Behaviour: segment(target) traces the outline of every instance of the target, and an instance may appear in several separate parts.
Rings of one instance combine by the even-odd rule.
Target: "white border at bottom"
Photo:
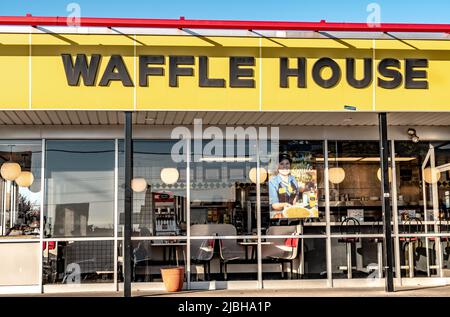
[[[40,294],[41,290],[40,285],[25,285],[21,286],[0,286],[0,295],[16,295],[35,294]]]

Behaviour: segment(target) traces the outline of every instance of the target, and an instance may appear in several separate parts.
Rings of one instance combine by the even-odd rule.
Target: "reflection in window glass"
[[[318,222],[324,222],[325,219],[323,173],[323,141],[293,141],[280,141],[278,149],[272,149],[269,162],[264,164],[264,156],[261,157],[261,166],[269,173],[266,181],[261,184],[261,209],[262,235],[270,226],[277,226],[296,225],[300,223]],[[316,229],[310,229],[311,233]],[[322,232],[319,228],[318,233]]]
[[[3,141],[0,144],[0,163],[1,167],[0,188],[0,237],[29,238],[38,238],[40,233],[41,181],[41,141],[15,141],[11,142]]]
[[[261,166],[268,171],[268,177],[261,185],[261,209],[262,233],[264,240],[262,248],[263,276],[264,280],[291,279],[317,279],[326,278],[325,239],[308,239],[296,238],[295,235],[325,234],[325,197],[323,180],[324,168],[323,141],[281,140],[278,148],[271,148],[270,159],[261,156]],[[274,235],[284,235],[284,238],[270,238]]]
[[[45,241],[43,244],[43,284],[70,284],[99,283],[112,282],[114,274],[114,254],[113,241]]]
[[[223,235],[233,235],[256,234],[256,204],[257,200],[255,180],[252,180],[256,166],[256,154],[251,150],[252,142],[247,140],[244,142],[216,140],[210,142],[203,140],[203,155],[194,158],[190,166],[191,170],[191,225],[206,224],[229,224],[230,232]]]
[[[132,182],[133,196],[133,213],[132,220],[134,236],[157,236],[186,235],[186,162],[182,151],[178,154],[183,158],[183,162],[175,162],[171,152],[177,141],[173,140],[133,140],[133,178]],[[123,141],[119,141],[119,148],[119,235],[121,234],[124,222],[124,150]]]
[[[162,282],[161,269],[173,267],[184,267],[187,260],[186,257],[186,247],[187,243],[186,240],[141,240],[137,241],[132,241],[132,257],[131,262],[132,278],[132,282]],[[123,259],[123,245],[122,241],[119,241],[118,246],[118,276],[119,282],[123,282],[124,278],[123,274],[124,270]],[[193,266],[192,275],[197,274],[194,264]],[[204,272],[200,272],[201,273],[204,277]]]
[[[383,240],[378,238],[357,238],[343,237],[345,238],[331,239],[332,249],[332,273],[334,279],[365,279],[373,281],[383,278]],[[343,234],[348,233],[353,233],[359,229],[348,227],[350,228],[344,229]]]
[[[274,238],[270,238],[270,235],[285,235],[289,236],[295,230],[295,226],[277,226],[269,228],[269,232],[266,239],[264,239],[262,246],[263,279],[268,280],[291,279],[323,279],[327,278],[326,269],[326,262],[325,239],[303,239],[294,237]]]
[[[399,175],[397,179],[399,232],[404,234],[425,233],[431,233],[450,234],[449,199],[450,179],[449,175],[450,165],[450,147],[449,142],[421,142],[417,143],[400,141],[395,143],[397,171]],[[411,236],[400,238],[401,250],[402,276],[412,277],[417,276],[439,275],[439,268],[449,268],[449,250],[448,237],[435,237],[425,238]]]
[[[377,141],[329,141],[329,169],[330,191],[330,215],[331,221],[340,223],[349,217],[357,219],[360,223],[366,221],[377,221],[381,219],[381,195],[379,145]]]
[[[114,190],[114,179],[115,153],[114,141],[47,141],[46,160],[46,190],[45,237],[74,237],[113,236]]]

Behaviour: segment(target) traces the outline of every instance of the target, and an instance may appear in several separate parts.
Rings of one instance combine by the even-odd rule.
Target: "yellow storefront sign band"
[[[93,110],[176,110],[265,111],[450,111],[450,58],[447,53],[450,48],[448,41],[428,40],[410,40],[406,41],[386,40],[344,39],[337,41],[330,39],[303,39],[231,37],[164,36],[142,35],[137,36],[62,34],[57,36],[46,34],[0,34],[2,46],[0,65],[7,75],[1,77],[0,109]]]

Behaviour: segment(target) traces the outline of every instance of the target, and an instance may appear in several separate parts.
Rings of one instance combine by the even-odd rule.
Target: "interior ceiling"
[[[187,111],[143,111],[133,113],[133,124],[146,125],[192,125],[194,119],[201,118],[204,125],[263,125],[314,126],[376,126],[378,122],[377,113],[339,112],[259,112]],[[0,124],[5,125],[119,125],[124,123],[123,112],[119,111],[0,111]],[[427,113],[420,112],[416,113],[388,113],[388,125],[405,126],[450,126],[450,112],[433,112]]]

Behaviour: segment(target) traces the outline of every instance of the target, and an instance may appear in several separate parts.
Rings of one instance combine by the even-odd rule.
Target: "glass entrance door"
[[[447,212],[449,206],[445,202],[449,195],[448,190],[446,191],[444,186],[442,186],[445,182],[447,173],[450,171],[450,164],[447,159],[442,160],[442,154],[445,154],[445,150],[448,144],[430,144],[428,152],[422,165],[421,171],[422,179],[424,184],[423,188],[424,211],[425,229],[425,233],[435,233],[439,235],[430,237],[426,236],[426,246],[427,268],[427,276],[436,275],[442,277],[444,276],[444,269],[448,266],[444,261],[444,252],[445,246],[442,242],[448,242],[448,238],[444,235],[448,233],[449,221]]]

